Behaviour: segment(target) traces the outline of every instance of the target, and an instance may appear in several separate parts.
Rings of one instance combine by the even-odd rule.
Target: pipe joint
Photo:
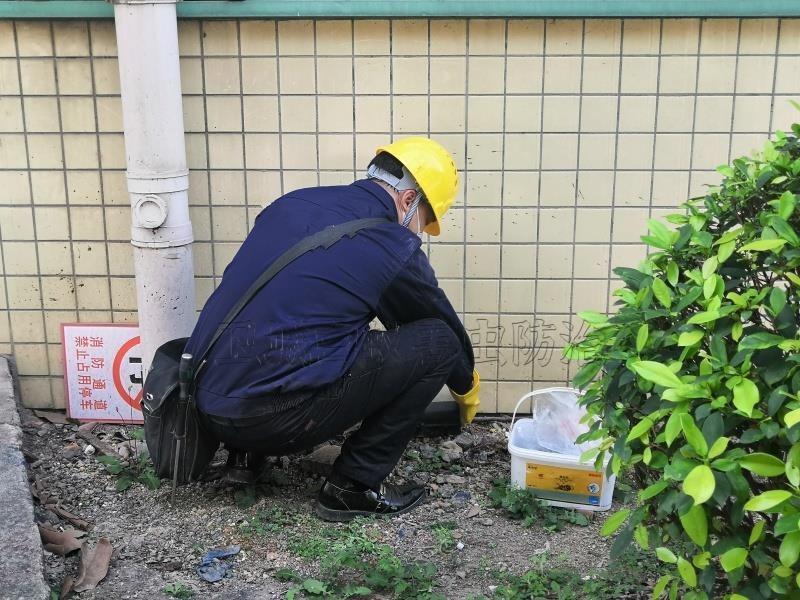
[[[172,226],[166,225],[154,228],[133,224],[131,227],[131,244],[136,247],[145,248],[166,248],[184,246],[191,244],[193,240],[191,221]]]
[[[188,170],[184,169],[170,173],[147,173],[128,170],[127,175],[127,183],[128,191],[132,194],[159,194],[181,192],[188,190],[189,186],[188,175]]]

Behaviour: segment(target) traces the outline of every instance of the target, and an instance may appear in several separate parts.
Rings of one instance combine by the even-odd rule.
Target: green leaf
[[[703,289],[703,293],[704,299],[708,300],[714,296],[716,292],[718,286],[718,282],[719,278],[715,275],[710,277],[704,282]]]
[[[614,533],[626,520],[631,513],[631,509],[622,509],[607,519],[600,530],[600,534],[605,537],[606,537]]]
[[[648,528],[641,524],[634,529],[634,538],[637,544],[643,550],[649,550],[649,537]]]
[[[648,219],[647,224],[648,229],[665,247],[669,247],[672,243],[673,233],[661,222],[655,219]]]
[[[754,251],[754,252],[775,250],[783,247],[788,242],[783,239],[763,239],[748,243],[739,248],[739,252]]]
[[[719,262],[716,256],[712,256],[705,261],[702,266],[701,272],[704,279],[707,279],[713,275],[716,271],[719,265]]]
[[[591,325],[598,325],[605,324],[608,320],[607,315],[598,312],[592,311],[583,311],[578,313],[578,316],[583,320]]]
[[[680,413],[674,412],[669,418],[665,426],[665,441],[669,447],[677,437],[681,430],[681,426]]]
[[[115,487],[117,491],[122,492],[130,488],[133,483],[133,479],[128,476],[121,476],[117,481]]]
[[[784,415],[784,420],[786,427],[791,428],[800,421],[800,409],[796,409]]]
[[[748,555],[747,549],[738,547],[740,548],[733,548],[724,553],[720,557],[720,561],[721,565],[726,572],[730,572],[740,568],[744,565]]]
[[[758,403],[760,399],[760,393],[755,383],[748,379],[741,379],[743,380],[733,387],[733,402],[734,406],[748,416],[752,416],[753,409]]]
[[[639,499],[643,502],[652,498],[659,494],[669,486],[669,482],[665,480],[661,480],[643,489],[639,494]]]
[[[115,475],[119,474],[124,470],[124,466],[120,459],[112,456],[100,456],[96,458],[100,463],[104,465],[105,469],[110,473]]]
[[[785,275],[794,285],[800,287],[800,276],[797,275],[791,272],[786,272]]]
[[[786,305],[787,301],[787,297],[785,292],[782,288],[774,287],[770,293],[769,300],[770,305],[773,315],[778,315]]]
[[[666,274],[667,272],[667,281],[673,286],[677,285],[679,278],[679,270],[678,266],[673,260],[667,266]]]
[[[155,474],[152,470],[147,470],[140,474],[138,478],[140,482],[144,484],[149,490],[154,491],[160,487],[161,481]]]
[[[646,344],[649,336],[649,326],[645,323],[640,326],[637,332],[636,343],[636,347],[637,353],[642,351]]]
[[[791,532],[800,530],[800,514],[794,514],[790,515],[786,515],[779,518],[774,527],[774,536],[781,536]]]
[[[727,448],[729,441],[729,437],[720,437],[715,440],[708,452],[707,459],[712,460],[723,453]]]
[[[705,503],[713,495],[716,484],[713,473],[707,465],[699,465],[694,467],[684,480],[683,485],[683,491],[694,499],[695,506]]]
[[[768,348],[776,346],[786,339],[781,336],[766,332],[760,332],[758,333],[746,336],[740,341],[738,347],[739,351],[755,350]]]
[[[699,455],[704,457],[708,452],[708,448],[707,443],[701,431],[696,424],[693,417],[689,414],[682,414],[680,417],[682,430],[687,441],[697,453]]]
[[[591,361],[580,368],[573,378],[573,385],[577,388],[582,389],[586,387],[594,378],[598,374],[604,364],[599,361]]]
[[[722,315],[716,310],[712,310],[708,311],[703,311],[697,313],[687,320],[687,324],[703,324],[715,321],[719,319]]]
[[[740,466],[760,476],[772,477],[785,474],[785,464],[775,456],[765,453],[756,452],[747,455],[739,459]]]
[[[731,241],[720,244],[717,253],[717,259],[719,264],[724,264],[727,260],[732,255],[735,250],[735,241]]]
[[[751,546],[759,540],[763,532],[766,522],[762,520],[756,523],[751,531],[748,542],[748,546]]]
[[[650,431],[654,424],[653,420],[649,417],[645,417],[631,429],[627,437],[626,441],[630,441],[638,438]]]
[[[800,443],[795,443],[788,453],[786,459],[786,467],[785,472],[788,479],[792,486],[796,487],[800,487]]]
[[[687,513],[679,516],[680,521],[686,533],[695,544],[701,548],[705,546],[708,538],[708,522],[705,510],[702,505],[694,505]]]
[[[659,278],[654,278],[652,284],[652,290],[654,295],[663,307],[670,308],[672,301],[672,294],[668,286]]]
[[[788,221],[794,211],[796,203],[796,197],[791,191],[787,191],[782,194],[778,200],[778,215],[783,219]]]
[[[273,577],[281,581],[295,581],[299,579],[299,575],[294,571],[288,568],[282,568],[274,573]]]
[[[697,576],[694,568],[690,562],[679,556],[677,564],[678,571],[685,583],[691,588],[697,587]]]
[[[310,594],[315,595],[322,595],[327,591],[327,587],[324,582],[314,579],[307,579],[302,582],[302,587],[304,591]]]
[[[761,512],[768,511],[792,497],[792,493],[785,490],[771,490],[753,497],[744,505],[744,509],[750,511],[757,511]]]
[[[667,388],[677,387],[683,384],[679,378],[664,364],[653,361],[638,361],[630,365],[635,372],[644,379]]]
[[[672,551],[665,547],[658,547],[655,551],[658,558],[661,561],[669,564],[673,564],[677,563],[677,557]]]
[[[652,600],[656,600],[661,597],[661,596],[672,579],[672,575],[664,575],[659,579],[657,583],[654,587],[651,597]]]
[[[781,238],[785,240],[793,246],[797,246],[800,245],[800,240],[795,232],[792,228],[785,220],[778,216],[774,216],[770,221],[770,225]]]
[[[682,347],[691,346],[703,339],[705,332],[699,329],[693,330],[681,333],[678,339],[678,346]]]
[[[800,532],[796,531],[787,534],[784,538],[779,549],[779,557],[780,561],[784,566],[789,567],[793,566],[797,561],[800,556]]]

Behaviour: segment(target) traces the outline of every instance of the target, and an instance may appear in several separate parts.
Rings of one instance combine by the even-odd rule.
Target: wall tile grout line
[[[500,323],[503,302],[503,258],[502,245],[504,241],[504,228],[505,218],[503,218],[504,207],[504,179],[501,175],[500,182],[500,208],[501,214],[499,236],[500,247],[498,269],[500,276],[497,281],[498,292],[497,297],[497,319]],[[496,389],[494,410],[497,411],[500,404],[500,387],[501,375],[500,370],[503,365],[504,359],[500,350],[502,333],[498,333],[498,356]],[[506,103],[503,101],[502,116],[502,127],[503,133],[500,150],[502,159],[505,163],[506,145],[506,128],[507,110]],[[508,61],[504,54],[503,63],[503,92],[508,88]],[[503,19],[503,40],[506,54],[508,49],[508,19]],[[467,279],[465,270],[462,276]],[[463,253],[466,257],[466,246]]]
[[[572,213],[573,222],[572,233],[571,273],[570,282],[569,305],[568,313],[573,315],[574,309],[575,281],[575,273],[577,249],[577,233],[579,181],[579,175],[581,168],[581,150],[583,107],[583,103],[579,101],[578,106],[577,125],[578,135],[576,151],[576,161],[575,176],[573,184],[574,188],[574,207]],[[579,88],[578,95],[582,98],[584,83],[586,32],[586,19],[581,21],[581,51]],[[567,363],[566,375],[568,379],[565,383],[569,386],[572,363]],[[571,328],[568,335],[572,336]]]
[[[692,184],[694,154],[696,131],[697,114],[698,94],[700,78],[703,35],[704,25],[705,21],[700,20],[697,48],[697,54],[694,89],[693,98],[691,135],[689,139],[689,150],[688,154],[689,158],[686,198],[693,197]]]
[[[733,134],[736,109],[738,82],[739,68],[742,28],[743,19],[739,19],[737,30],[736,53],[734,67],[734,73],[733,88],[731,96],[730,132],[728,138],[728,151],[726,164],[730,164],[732,159],[733,147]]]
[[[783,33],[783,27],[784,19],[778,19],[776,35],[776,40],[774,50],[774,61],[771,94],[768,135],[772,135],[775,130],[774,116],[775,108],[775,100],[777,81],[778,64],[780,59],[779,49],[781,40]]]
[[[286,192],[285,183],[285,179],[283,175],[284,170],[283,133],[283,113],[280,100],[282,96],[281,73],[280,30],[278,25],[279,21],[276,19],[273,23],[275,43],[276,81],[278,137],[280,188],[280,193],[282,197]]]
[[[314,94],[314,103],[315,137],[316,181],[318,187],[320,184],[320,133],[319,94]],[[315,19],[311,21],[312,33],[312,39],[314,54],[313,53],[314,89],[316,92],[319,88],[318,65],[317,47],[318,21]]]
[[[472,20],[466,19],[464,30],[464,90],[463,94],[464,106],[464,132],[463,141],[464,159],[463,172],[460,183],[463,189],[461,210],[462,220],[462,243],[464,250],[464,274],[461,287],[461,317],[463,322],[466,314],[467,300],[466,274],[467,270],[466,256],[468,220],[467,219],[468,197],[467,193],[469,181],[468,173],[469,169],[469,134],[467,128],[469,116],[469,103],[468,93],[469,85],[470,29]],[[478,345],[481,342],[479,338]]]
[[[540,290],[539,279],[540,255],[541,221],[542,192],[543,188],[542,182],[544,147],[544,111],[540,109],[539,122],[538,173],[536,207],[536,232],[534,252],[534,288],[532,312],[535,325],[538,315],[538,302]],[[546,59],[547,39],[549,25],[547,21],[543,19],[542,24],[541,92],[543,96],[546,87],[547,71]],[[532,354],[531,367],[531,381],[536,381],[536,360]]]
[[[93,117],[95,130],[95,138],[97,155],[98,159],[97,168],[99,182],[100,200],[100,207],[102,214],[103,240],[109,240],[104,182],[102,177],[103,167],[103,158],[101,150],[99,118],[98,113],[97,98],[93,95],[92,105],[94,113]],[[111,323],[116,322],[114,316],[115,300],[113,292],[110,254],[107,247],[105,253],[105,258],[107,278],[107,290],[109,302],[108,308],[111,313]],[[93,93],[96,85],[95,80],[95,68],[93,56],[93,42],[90,24],[87,20],[86,25],[86,34],[88,39],[90,76],[91,80],[92,89]]]
[[[662,17],[659,21],[659,41],[658,39],[659,54],[657,60],[657,73],[654,111],[653,140],[653,147],[651,155],[650,177],[648,211],[648,218],[652,218],[653,210],[653,200],[655,177],[655,166],[657,154],[657,145],[659,121],[659,116],[661,85],[661,72],[663,43],[664,21]],[[609,246],[609,258],[611,254],[611,249]],[[609,295],[612,290],[609,289]]]
[[[208,103],[208,94],[206,90],[206,82],[207,76],[205,46],[205,36],[204,32],[206,21],[198,21],[197,33],[199,37],[200,61],[203,105],[203,127],[205,158],[206,183],[207,187],[206,200],[209,218],[209,229],[211,241],[210,248],[210,255],[211,263],[210,268],[212,287],[212,291],[216,288],[218,281],[216,269],[216,245],[214,241],[214,227],[215,219],[214,215],[213,194],[210,164],[211,160],[209,132]]]
[[[609,239],[610,245],[608,270],[607,271],[607,277],[609,281],[609,290],[613,283],[613,271],[615,259],[614,253],[615,213],[615,209],[617,205],[618,161],[619,139],[619,130],[621,110],[621,103],[618,97],[616,108],[616,132],[614,138],[614,158],[612,172],[611,202],[610,223]],[[619,45],[619,64],[617,76],[618,93],[622,88],[623,63],[624,53],[624,42],[626,30],[626,23],[623,19],[621,26]],[[611,295],[609,292],[606,299],[606,313],[610,313],[611,307]]]
[[[246,149],[247,129],[245,124],[244,89],[244,80],[242,62],[242,46],[241,21],[237,20],[235,23],[235,30],[238,53],[237,62],[239,85],[239,100],[241,132],[242,160],[242,180],[244,195],[244,206],[246,227],[248,234],[252,228],[250,206],[251,208],[251,200],[249,192],[248,178],[249,168]]]

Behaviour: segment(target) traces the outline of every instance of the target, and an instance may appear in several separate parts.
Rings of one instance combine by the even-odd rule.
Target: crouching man
[[[195,399],[208,430],[233,451],[279,456],[314,447],[361,422],[360,428],[348,437],[317,499],[316,512],[324,520],[345,521],[360,515],[394,515],[409,511],[424,500],[424,487],[383,484],[403,453],[430,402],[446,384],[460,406],[462,422],[470,422],[478,408],[479,381],[469,338],[421,249],[421,232],[439,235],[441,219],[455,199],[458,175],[450,154],[435,141],[418,137],[402,139],[379,149],[368,167],[367,178],[348,185],[300,189],[277,199],[260,213],[252,230],[225,271],[220,284],[205,305],[185,351],[199,356],[232,306],[275,259],[300,240],[327,227],[363,218],[385,218],[385,222],[366,228],[327,247],[308,251],[287,265],[254,296],[214,346],[198,376]],[[369,324],[376,315],[387,331],[370,330]]]

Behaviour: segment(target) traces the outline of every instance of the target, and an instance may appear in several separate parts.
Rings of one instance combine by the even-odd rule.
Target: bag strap
[[[231,309],[218,327],[210,342],[197,363],[198,367],[194,371],[194,379],[196,380],[205,362],[206,357],[227,328],[258,292],[278,273],[290,263],[302,255],[310,251],[321,247],[327,249],[345,236],[352,238],[363,229],[392,221],[384,217],[377,218],[365,218],[329,226],[300,240],[281,255],[254,281]]]

